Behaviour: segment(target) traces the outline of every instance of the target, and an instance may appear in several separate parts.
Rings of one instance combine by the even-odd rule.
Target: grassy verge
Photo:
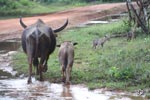
[[[4,3],[5,5],[0,6],[0,19],[4,19],[15,18],[21,16],[32,16],[46,14],[52,13],[60,11],[62,11],[70,9],[77,7],[84,6],[93,5],[103,3],[102,1],[88,2],[71,1],[70,3],[70,0],[67,4],[67,2],[56,2],[58,1],[49,3],[40,2],[42,3],[38,2],[34,2],[29,0],[24,0],[16,1],[18,0],[12,1],[11,0],[9,1]],[[1,1],[0,3],[2,3]]]
[[[0,9],[0,16],[1,14],[0,19],[2,19],[15,18],[21,16],[29,16],[38,15],[52,13],[56,12],[70,9],[76,7],[88,5],[90,4],[82,3],[67,4],[65,3],[49,3],[47,4],[34,2],[28,1],[26,5],[17,6],[15,9],[7,8],[9,9]]]
[[[102,37],[107,34],[108,35],[123,33],[127,31],[128,31],[129,27],[126,27],[126,26],[123,21],[119,21],[119,22],[109,24],[101,25],[94,25],[83,28],[75,28],[67,30],[60,34],[58,38],[57,37],[58,43],[58,45],[61,41],[68,40],[78,42],[78,44],[75,48],[75,62],[73,67],[72,78],[72,84],[85,84],[91,89],[100,88],[105,87],[115,89],[120,89],[133,90],[141,88],[146,88],[150,86],[149,80],[150,81],[149,75],[150,77],[150,44],[149,46],[150,41],[150,37],[142,35],[142,36],[136,38],[136,39],[129,42],[126,41],[126,38],[112,38],[109,42],[108,40],[102,49],[101,47],[97,49],[96,50],[92,49],[92,42],[93,38],[100,37]],[[55,52],[51,55],[49,60],[48,62],[49,68],[48,72],[44,74],[45,79],[49,80],[51,82],[57,82],[57,83],[61,82],[61,74],[57,56],[58,48],[56,48]],[[26,76],[27,75],[28,67],[25,54],[23,52],[19,51],[19,52],[16,56],[15,54],[13,61],[14,67],[19,73],[17,74],[22,74],[23,72]]]

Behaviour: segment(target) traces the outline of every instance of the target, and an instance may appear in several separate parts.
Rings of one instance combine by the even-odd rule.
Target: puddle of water
[[[0,64],[1,62],[0,69],[0,79],[11,78],[16,74],[16,71],[13,71],[13,69],[10,65],[11,57],[12,54],[17,53],[15,51],[20,47],[20,43],[21,44],[19,39],[8,39],[10,40],[1,41],[0,44]]]
[[[20,46],[20,40],[16,39],[11,39],[13,40],[7,40],[0,42],[0,54],[2,54],[6,53],[10,51],[16,51]]]
[[[109,15],[102,17],[96,19],[96,20],[100,20],[104,21],[108,20],[107,21],[116,19],[120,19],[120,18],[128,15],[125,13],[121,14],[117,14]]]
[[[4,71],[2,70],[0,70],[0,79],[7,79],[12,77],[12,74]]]
[[[0,54],[0,65],[1,63],[0,68],[0,79],[6,79],[11,78],[16,75],[17,72],[13,70],[13,69],[10,65],[11,59],[11,55],[17,52],[14,51],[12,51],[4,54]]]
[[[142,96],[140,96],[136,93],[123,92],[117,91],[107,91],[102,89],[98,90],[100,89],[96,90],[95,91],[95,92],[100,94],[104,94],[110,97],[109,98],[109,99],[106,100],[147,100],[144,95]]]
[[[88,89],[80,86],[66,86],[59,84],[51,84],[48,82],[43,82],[33,81],[33,84],[27,85],[26,82],[27,79],[15,79],[11,80],[3,80],[0,82],[2,85],[5,84],[5,87],[0,87],[1,88],[0,93],[0,95],[3,95],[0,98],[5,98],[6,95],[6,98],[11,98],[12,100],[15,99],[19,99],[23,100],[28,99],[39,100],[43,99],[41,100],[100,100],[98,99],[104,100],[108,100],[109,97],[104,95],[98,94],[88,91]]]
[[[29,99],[34,100],[143,100],[144,98],[136,96],[132,96],[132,99],[131,97],[128,93],[128,96],[127,93],[107,92],[109,91],[104,92],[96,90],[94,91],[89,91],[88,88],[85,87],[81,85],[73,85],[67,86],[60,84],[52,84],[46,81],[42,82],[37,81],[34,79],[32,84],[26,84],[27,77],[23,79],[19,79],[3,80],[0,81],[0,100],[5,100],[8,98],[11,100],[31,100]]]
[[[87,22],[79,25],[78,27],[86,27],[87,25],[100,24],[106,24],[118,21],[119,19],[120,21],[120,18],[127,15],[128,14],[113,14],[115,15],[110,15],[98,18],[94,20],[90,21]]]

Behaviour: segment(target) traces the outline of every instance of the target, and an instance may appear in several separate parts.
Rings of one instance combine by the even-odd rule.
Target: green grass
[[[32,8],[30,13],[33,14],[38,14],[47,13],[51,13],[55,12],[62,11],[70,9],[81,6],[88,5],[84,3],[76,4],[72,4],[58,3],[54,3],[50,4],[35,4],[35,7],[34,5],[33,10]]]
[[[56,12],[61,11],[67,10],[70,9],[81,6],[89,5],[90,4],[82,3],[69,4],[61,3],[54,3],[44,4],[43,2],[43,4],[35,2],[29,2],[31,1],[27,2],[31,5],[25,6],[19,6],[18,8],[14,9],[0,9],[0,16],[1,14],[0,19],[2,19],[15,18],[21,16],[31,16],[36,15],[47,14]]]
[[[123,21],[119,21],[119,22],[109,24],[101,25],[96,25],[88,26],[84,28],[72,28],[68,30],[62,32],[57,39],[59,44],[63,41],[70,40],[76,42],[78,42],[78,44],[75,48],[75,60],[73,68],[72,77],[72,84],[85,84],[91,89],[100,88],[105,87],[115,89],[124,89],[132,91],[132,90],[142,88],[146,88],[150,86],[150,82],[149,84],[150,78],[150,47],[149,42],[150,44],[150,37],[142,35],[137,37],[136,39],[128,42],[127,41],[125,37],[119,38],[113,38],[109,41],[106,42],[103,48],[101,47],[95,50],[92,47],[92,41],[93,39],[98,37],[102,37],[107,34],[108,35],[124,33],[130,29],[126,26],[124,26],[124,22]],[[57,54],[58,52],[58,48],[56,48],[55,52],[51,55],[49,60],[48,63],[49,68],[48,72],[44,74],[45,79],[50,81],[51,82],[55,82],[60,83],[61,81],[61,77],[60,66],[58,60]],[[25,54],[24,53],[20,51],[15,57],[14,55],[14,67],[19,73],[20,74],[25,73],[27,76],[28,67]]]

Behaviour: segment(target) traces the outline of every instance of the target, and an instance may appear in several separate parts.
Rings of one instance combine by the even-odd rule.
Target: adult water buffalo
[[[24,29],[22,36],[22,45],[23,51],[27,54],[29,66],[29,71],[28,84],[32,82],[31,78],[32,70],[32,62],[35,67],[36,65],[37,70],[37,74],[40,74],[40,81],[44,81],[43,80],[42,72],[46,72],[47,70],[47,62],[49,58],[49,55],[55,50],[56,44],[56,35],[55,33],[60,31],[64,29],[68,24],[68,18],[66,21],[64,25],[63,25],[59,28],[54,30],[47,25],[40,19],[38,19],[36,23],[27,27],[23,22],[21,16],[20,19],[20,23],[21,25]],[[40,58],[40,63],[38,59],[38,58]]]
[[[67,84],[70,84],[70,80],[72,68],[74,60],[74,45],[77,45],[77,43],[73,43],[70,41],[66,41],[64,42],[60,45],[57,45],[59,48],[60,46],[58,55],[60,66],[61,64],[61,70],[62,68],[61,72],[62,70],[62,81]]]

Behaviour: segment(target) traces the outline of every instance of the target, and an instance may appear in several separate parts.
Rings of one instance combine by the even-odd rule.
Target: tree
[[[149,34],[150,32],[149,26],[150,12],[149,7],[150,9],[150,1],[148,0],[135,0],[137,1],[133,3],[133,2],[130,1],[132,0],[126,0],[126,4],[128,9],[129,17],[129,22],[131,26],[131,22],[134,22],[133,28],[134,32],[136,27],[141,27],[141,28],[144,32],[145,33]]]

